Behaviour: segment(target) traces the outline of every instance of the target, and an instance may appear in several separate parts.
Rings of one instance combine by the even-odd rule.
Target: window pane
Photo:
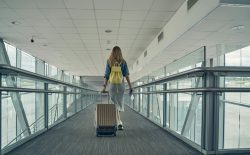
[[[32,72],[35,72],[35,58],[32,56],[24,52],[21,52],[21,68]]]
[[[235,51],[230,53],[225,54],[225,65],[228,66],[240,66],[240,50]]]
[[[7,52],[10,62],[11,66],[16,66],[16,48],[13,46],[6,43],[5,44],[5,45]]]
[[[250,46],[244,48],[241,50],[242,54],[241,52],[242,60],[242,66],[250,66]]]

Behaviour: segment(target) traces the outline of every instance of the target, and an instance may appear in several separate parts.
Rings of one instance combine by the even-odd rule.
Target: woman
[[[117,118],[118,120],[118,129],[121,130],[123,129],[122,120],[121,122],[120,115],[119,111],[120,112],[123,111],[124,111],[124,107],[123,98],[125,88],[124,81],[124,76],[126,79],[130,90],[130,94],[132,93],[132,89],[129,77],[129,72],[126,61],[123,59],[122,54],[120,47],[116,46],[112,49],[111,55],[107,61],[105,75],[104,77],[105,79],[103,91],[104,93],[105,91],[109,80],[110,86],[110,90],[109,92],[112,103],[116,104],[118,110],[118,112],[119,110]],[[110,79],[110,76],[114,77],[114,74],[112,74],[114,70],[114,67],[118,67],[120,69],[122,76],[121,82],[114,82],[114,80]]]

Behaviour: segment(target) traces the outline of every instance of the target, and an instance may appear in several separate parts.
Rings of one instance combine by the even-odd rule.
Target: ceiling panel
[[[15,11],[18,15],[24,19],[28,19],[29,20],[33,18],[34,19],[38,20],[45,19],[44,15],[37,9],[15,9]]]
[[[149,10],[152,4],[153,0],[135,0],[137,1],[133,0],[124,0],[124,10]]]
[[[120,36],[121,35],[125,34],[128,35],[132,35],[130,34],[136,35],[139,31],[141,29],[137,28],[132,28],[134,29],[128,28],[120,28],[119,31]]]
[[[144,35],[142,34],[147,35],[152,35],[157,36],[155,35],[159,33],[161,29],[159,28],[142,28],[144,29],[140,29],[139,34],[140,34]]]
[[[64,0],[65,3],[67,8],[74,9],[93,9],[93,7],[92,0]]]
[[[99,27],[119,27],[119,20],[97,20],[98,26]]]
[[[121,10],[122,8],[122,0],[104,0],[106,1],[102,0],[94,0],[95,9],[100,9],[115,10]]]
[[[81,27],[81,28],[85,27],[92,28],[97,27],[96,22],[95,20],[80,20],[76,19],[78,20],[73,20],[73,21],[76,26],[77,27]]]
[[[70,17],[66,9],[40,9],[41,11],[44,15],[45,17],[46,15],[46,18],[54,20],[55,19],[69,19]]]
[[[31,18],[27,19],[26,18],[25,22],[27,25],[31,25],[35,28],[40,27],[51,27],[52,26],[49,21],[45,19],[40,19],[32,18],[30,19]],[[23,25],[23,24],[21,21],[22,25]]]
[[[14,9],[19,8],[23,9],[32,8],[37,8],[36,4],[34,0],[21,0],[23,1],[17,0],[4,0],[5,2],[9,7],[10,8],[16,8]]]
[[[98,40],[99,38],[100,37],[96,34],[80,34],[81,38],[84,40]]]
[[[145,21],[143,25],[143,28],[162,28],[166,23],[167,22],[155,21]]]
[[[175,13],[176,12],[166,11],[150,11],[148,15],[147,16],[146,20],[155,21],[164,21],[166,22],[170,20],[171,18]]]
[[[81,34],[98,34],[98,32],[96,28],[91,28],[81,27],[77,27],[78,32]]]
[[[147,11],[122,11],[122,18],[120,19],[125,20],[144,20],[147,14]]]
[[[136,38],[136,35],[119,35],[118,38],[120,40],[128,40],[128,39],[132,40]]]
[[[76,31],[75,27],[57,27],[56,30],[58,33],[65,34],[77,34],[77,29]]]
[[[176,11],[185,0],[155,0],[155,1],[151,9],[151,10],[156,11]]]
[[[0,11],[0,18],[8,18],[6,19],[21,17],[19,16],[15,13],[15,12],[8,8],[1,8]]]
[[[43,8],[58,9],[64,9],[65,7],[63,0],[37,0],[36,3],[38,8]]]
[[[72,19],[88,19],[93,20],[95,19],[94,10],[90,10],[74,9],[68,9],[69,12]]]
[[[119,10],[95,10],[96,16],[97,19],[100,20],[98,19],[104,20],[108,19],[109,20],[116,20],[120,19],[120,17],[121,11]]]
[[[143,23],[143,21],[138,21],[126,20],[122,20],[120,24],[120,27],[123,28],[140,28]]]
[[[50,19],[49,22],[50,22],[52,26],[57,27],[74,27],[74,26],[71,20],[69,19]]]

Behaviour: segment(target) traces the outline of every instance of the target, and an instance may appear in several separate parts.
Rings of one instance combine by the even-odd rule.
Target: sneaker
[[[118,125],[118,130],[123,130],[123,125],[121,124]]]

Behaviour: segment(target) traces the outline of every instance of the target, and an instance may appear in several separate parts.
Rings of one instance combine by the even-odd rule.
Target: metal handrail
[[[162,93],[160,94],[167,93],[179,93],[194,92],[198,92],[196,93],[201,92],[250,92],[250,88],[189,88],[185,89],[179,89],[163,90],[156,91],[140,92],[133,92],[133,94],[157,94]]]
[[[24,76],[28,77],[32,79],[38,80],[46,82],[59,84],[71,87],[75,87],[81,89],[92,91],[97,91],[95,90],[83,87],[66,82],[59,80],[48,77],[35,73],[28,71],[15,67],[8,65],[1,64],[0,66],[0,70],[2,75],[4,74],[9,75],[7,74],[13,75]]]
[[[134,89],[142,87],[145,87],[158,84],[165,83],[172,80],[176,80],[181,78],[184,77],[199,77],[204,75],[204,73],[211,72],[215,73],[216,72],[224,73],[226,74],[233,73],[237,73],[239,72],[249,74],[250,77],[250,67],[224,67],[217,66],[219,67],[200,67],[194,68],[189,70],[174,74],[159,79],[148,83],[132,87],[134,88]],[[202,74],[197,74],[197,73],[201,73]]]
[[[64,91],[54,90],[48,90],[40,89],[26,88],[22,88],[6,87],[0,87],[0,91],[15,92],[23,92],[38,93],[59,93],[74,94],[81,94],[81,92]],[[85,94],[93,94],[95,93],[85,92]],[[93,91],[96,92],[100,92],[98,91]]]

